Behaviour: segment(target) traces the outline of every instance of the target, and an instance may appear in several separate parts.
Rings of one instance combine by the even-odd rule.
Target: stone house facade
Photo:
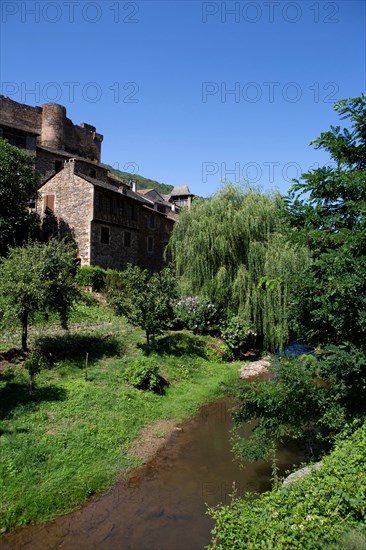
[[[147,269],[151,272],[158,271],[165,265],[164,250],[178,215],[175,203],[154,190],[138,192],[134,184],[116,179],[100,161],[103,136],[96,132],[96,128],[86,123],[75,125],[66,116],[66,110],[62,105],[48,104],[38,107],[30,107],[0,96],[0,136],[9,140],[12,144],[30,151],[35,155],[35,168],[42,175],[38,196],[32,205],[43,221],[52,218],[58,225],[72,234],[76,242],[81,265],[94,265],[121,270],[130,263]]]

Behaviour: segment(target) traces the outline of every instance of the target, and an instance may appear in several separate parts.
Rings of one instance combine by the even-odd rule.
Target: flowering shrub
[[[255,343],[257,334],[254,330],[252,325],[248,320],[243,320],[239,317],[235,316],[228,320],[221,328],[221,336],[224,341],[231,350],[234,356],[238,356],[253,347]]]
[[[185,327],[194,331],[194,333],[200,333],[205,331],[216,322],[217,316],[217,310],[215,306],[206,299],[195,296],[189,296],[182,299],[175,306],[177,320],[181,322]]]

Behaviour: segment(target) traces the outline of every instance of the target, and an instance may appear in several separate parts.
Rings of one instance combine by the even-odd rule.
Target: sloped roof
[[[101,181],[79,172],[75,172],[75,174],[95,186],[100,187],[119,194],[122,194],[128,197],[143,203],[143,204],[149,205],[152,203],[143,197],[139,196],[139,194],[126,187],[122,185],[119,187],[109,183]],[[123,193],[122,188],[126,189],[126,193]]]
[[[185,186],[175,186],[172,191],[170,195],[170,197],[174,196],[191,195],[193,195],[192,194],[189,189],[188,186],[184,185]]]

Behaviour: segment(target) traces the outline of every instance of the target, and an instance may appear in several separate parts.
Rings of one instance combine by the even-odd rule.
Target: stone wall
[[[14,101],[1,95],[0,97],[0,112],[1,122],[10,126],[16,123],[16,127],[22,127],[37,133],[41,134],[42,120],[42,107],[32,107]]]
[[[105,223],[98,221],[93,221],[91,225],[91,264],[100,266],[105,269],[112,268],[110,269],[122,270],[126,268],[129,262],[133,265],[137,265],[138,255],[138,233],[136,229],[126,228],[109,223]],[[102,242],[102,230],[108,230],[108,242]]]
[[[1,95],[0,97],[0,123],[15,128],[31,131],[39,134],[37,141],[38,145],[42,145],[57,150],[64,150],[74,155],[87,158],[95,161],[100,162],[101,158],[101,145],[103,138],[102,134],[97,133],[95,127],[85,123],[81,123],[80,126],[74,124],[71,120],[66,117],[66,110],[63,106],[52,103],[45,104],[41,107],[32,107],[14,101]]]
[[[138,237],[140,213],[140,203],[128,197],[122,193],[113,191],[96,186],[94,198],[94,220],[92,224],[91,243],[91,263],[106,268],[121,270],[125,269],[128,263],[136,265],[138,261],[138,251],[139,241]],[[107,228],[109,232],[109,244],[101,242],[101,235],[102,227]]]
[[[81,265],[90,265],[90,226],[93,214],[93,205],[94,189],[92,185],[66,168],[56,174],[47,182],[43,186],[40,191],[40,195],[37,201],[36,209],[38,214],[43,218],[46,201],[46,196],[54,195],[54,214],[63,225],[68,227],[77,242],[78,248],[78,254],[81,260]]]
[[[151,273],[159,271],[165,266],[164,253],[165,248],[168,243],[171,232],[173,228],[174,222],[158,212],[149,208],[142,207],[140,212],[139,235],[139,248],[138,265],[144,269],[148,269]]]
[[[45,181],[56,172],[55,163],[58,160],[60,167],[63,167],[65,161],[68,162],[71,156],[61,152],[48,150],[41,147],[37,147],[36,164],[36,170],[42,175],[41,182]],[[83,161],[78,158],[75,162],[75,171],[105,182],[108,183],[108,170],[102,166],[87,160]]]

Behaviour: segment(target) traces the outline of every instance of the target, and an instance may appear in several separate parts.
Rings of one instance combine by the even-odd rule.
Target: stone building
[[[192,196],[187,188],[174,188],[172,195],[164,196],[153,190],[137,191],[134,184],[116,179],[101,162],[101,145],[103,138],[91,124],[81,123],[79,127],[66,117],[66,108],[56,104],[46,104],[41,107],[30,107],[0,96],[0,135],[14,145],[29,150],[34,154],[36,170],[41,174],[41,182],[38,195],[33,206],[44,222],[50,219],[57,221],[58,227],[71,232],[77,244],[81,265],[98,265],[104,268],[124,269],[129,262],[152,271],[159,271],[164,265],[164,251],[177,216],[178,208],[184,204],[175,198],[189,194],[189,202]]]

